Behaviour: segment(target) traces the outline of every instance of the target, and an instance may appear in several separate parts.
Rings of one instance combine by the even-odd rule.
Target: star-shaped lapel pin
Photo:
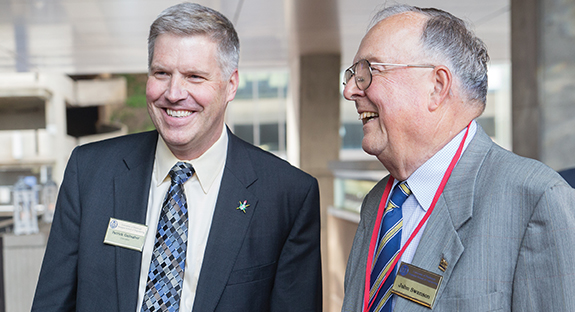
[[[244,200],[243,203],[240,201],[239,202],[240,205],[235,209],[240,210],[245,213],[246,213],[246,208],[250,206],[251,205],[247,204],[247,200]]]

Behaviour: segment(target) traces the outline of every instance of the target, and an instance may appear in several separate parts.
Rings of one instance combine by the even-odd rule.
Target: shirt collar
[[[156,166],[154,167],[155,173],[158,178],[157,183],[158,186],[165,181],[170,181],[169,172],[174,165],[179,161],[184,161],[192,164],[195,171],[195,175],[198,179],[204,193],[207,193],[224,165],[226,159],[228,143],[228,136],[226,128],[224,124],[222,133],[218,140],[203,154],[199,157],[193,160],[178,160],[169,149],[160,134],[156,150]]]
[[[439,151],[415,171],[407,180],[408,185],[419,204],[425,212],[430,207],[436,192],[447,169],[459,146],[467,128],[467,126]],[[474,119],[470,124],[469,132],[466,139],[462,152],[463,153],[476,133],[477,127],[476,122]],[[394,185],[400,181],[395,181]]]

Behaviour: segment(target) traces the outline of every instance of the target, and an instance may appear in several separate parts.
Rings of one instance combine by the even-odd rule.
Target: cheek
[[[146,87],[146,98],[148,103],[155,101],[164,93],[165,87],[164,89],[164,84],[151,77],[150,77],[147,82]]]
[[[198,88],[191,93],[193,98],[194,98],[195,102],[206,108],[210,110],[217,110],[222,104],[225,100],[224,98],[225,94],[225,90],[216,85],[206,85],[205,88]]]

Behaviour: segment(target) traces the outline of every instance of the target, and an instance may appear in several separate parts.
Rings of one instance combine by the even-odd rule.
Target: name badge
[[[144,242],[148,226],[127,221],[120,220],[113,218],[110,219],[104,240],[104,243],[125,248],[136,250],[141,252],[144,244]]]
[[[396,278],[392,287],[391,292],[409,300],[413,301],[431,309],[432,308],[439,288],[442,280],[442,276],[401,261]]]

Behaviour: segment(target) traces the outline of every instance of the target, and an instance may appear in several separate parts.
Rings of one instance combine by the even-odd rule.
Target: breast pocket
[[[243,269],[235,270],[231,272],[230,277],[228,281],[228,285],[232,285],[252,282],[267,279],[273,279],[275,275],[277,265],[276,261],[272,263]]]

